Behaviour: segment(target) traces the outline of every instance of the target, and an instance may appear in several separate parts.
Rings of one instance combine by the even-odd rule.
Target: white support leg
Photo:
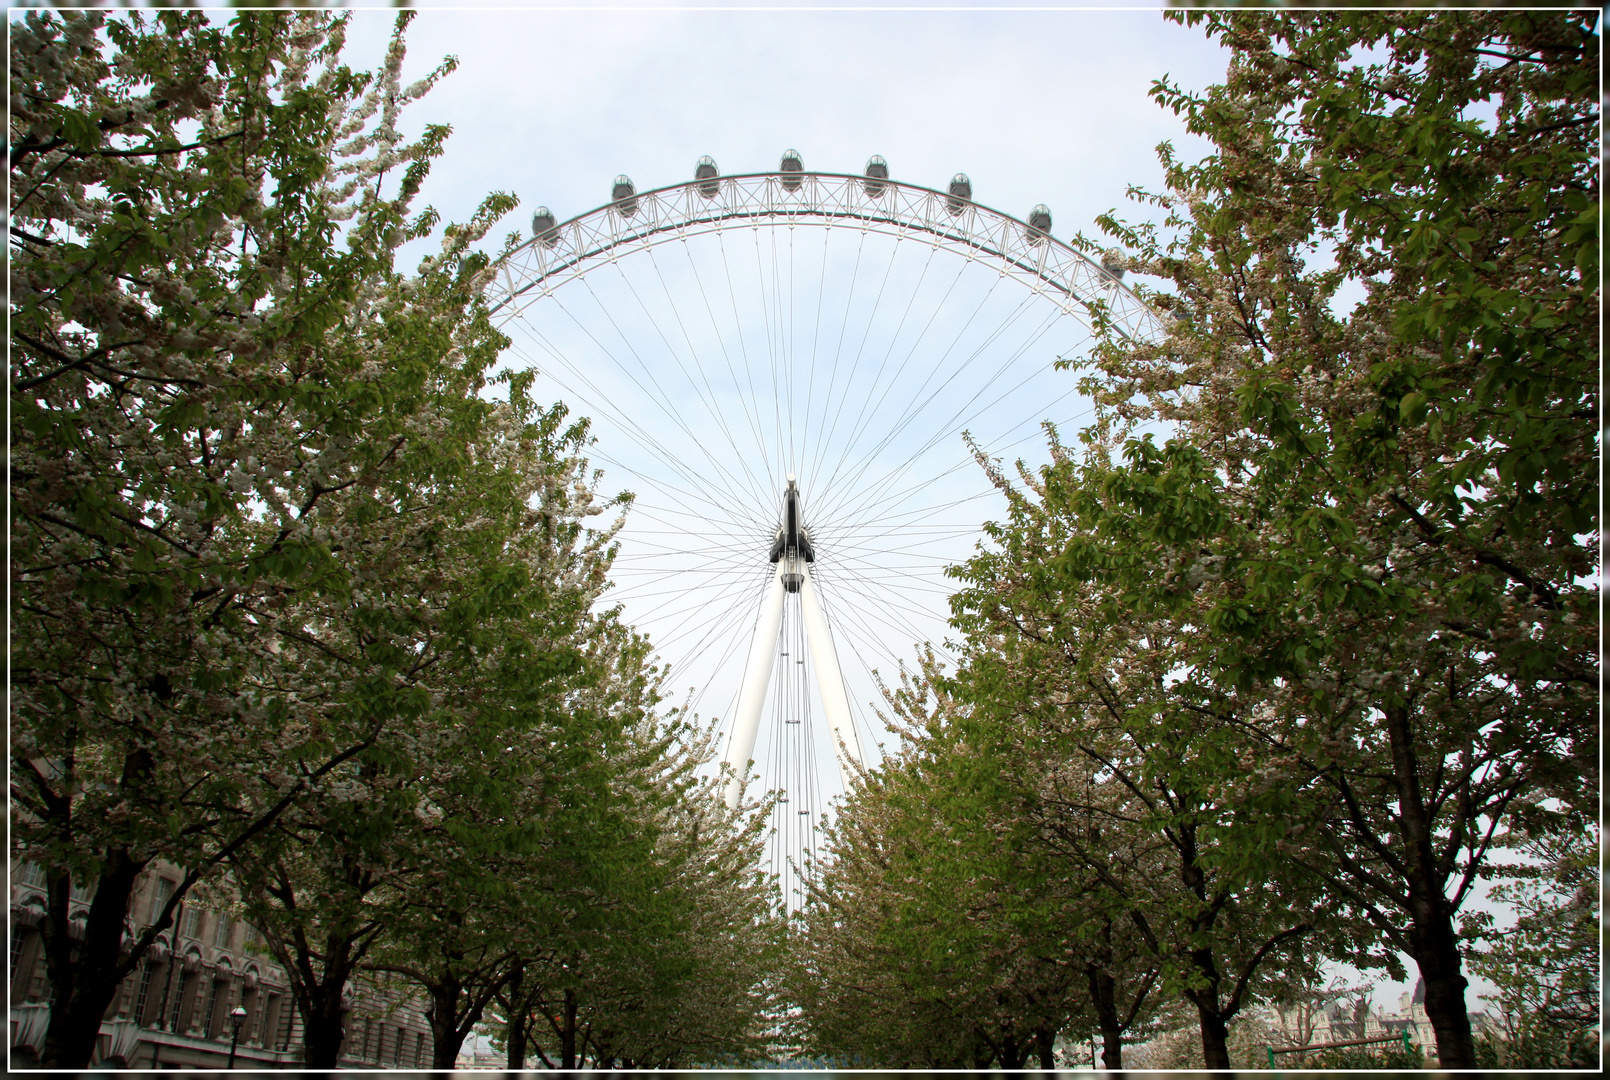
[[[725,761],[732,771],[726,791],[726,801],[729,808],[737,808],[754,749],[760,718],[777,653],[785,590],[783,579],[784,568],[790,560],[784,559],[779,562],[759,614],[736,709]]]
[[[826,718],[835,744],[835,757],[838,763],[844,791],[849,792],[853,775],[847,762],[860,766],[863,761],[833,640],[814,586],[809,564],[802,559],[797,563],[803,574],[800,590],[801,605],[809,647]]]

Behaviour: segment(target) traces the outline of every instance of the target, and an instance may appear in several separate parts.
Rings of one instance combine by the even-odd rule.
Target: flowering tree
[[[544,1060],[566,1068],[590,1060],[595,1067],[686,1067],[697,1064],[743,1064],[764,1057],[775,1020],[775,966],[780,959],[774,883],[760,868],[770,802],[763,800],[731,812],[720,798],[717,781],[696,771],[713,761],[719,745],[714,728],[700,730],[685,722],[647,716],[625,732],[616,752],[621,767],[611,788],[623,834],[611,837],[615,859],[595,858],[582,879],[595,885],[560,933],[545,926],[550,961],[536,973],[545,988],[534,997],[530,1044]]]
[[[1474,1067],[1457,918],[1505,835],[1549,832],[1597,789],[1596,684],[1597,599],[1592,589],[1598,360],[1598,44],[1592,12],[1190,14],[1233,51],[1227,83],[1196,96],[1161,83],[1154,93],[1218,148],[1197,166],[1166,160],[1168,191],[1147,198],[1169,212],[1164,230],[1104,223],[1135,254],[1128,267],[1169,283],[1155,301],[1172,315],[1167,339],[1142,345],[1109,337],[1097,351],[1087,385],[1110,410],[1098,440],[1162,419],[1178,434],[1164,445],[1131,437],[1120,465],[1098,460],[1065,503],[1093,524],[1058,560],[1069,589],[1099,581],[1132,612],[1194,629],[1176,660],[1217,693],[1253,694],[1254,711],[1204,713],[1286,771],[1288,789],[1303,796],[1282,847],[1419,966],[1443,1067]],[[1335,298],[1347,281],[1365,294],[1349,312]]]
[[[1021,1067],[1031,1059],[1054,1068],[1053,1046],[1059,1035],[1079,1040],[1098,1030],[1110,1039],[1108,1065],[1119,1063],[1118,1038],[1149,1018],[1159,967],[1126,923],[1115,924],[1110,885],[1045,842],[1043,822],[1032,811],[1026,791],[1044,771],[1032,753],[979,734],[999,727],[978,717],[979,706],[943,677],[932,656],[887,696],[904,748],[863,779],[829,833],[830,844],[798,931],[791,980],[801,1045],[814,1052],[857,1061],[912,1067]]]
[[[1513,879],[1492,890],[1519,913],[1513,925],[1499,930],[1488,912],[1472,913],[1464,929],[1480,931],[1488,947],[1471,957],[1471,968],[1493,982],[1498,992],[1491,1000],[1498,1006],[1501,1036],[1477,1043],[1478,1055],[1484,1068],[1591,1069],[1599,1062],[1601,941],[1600,930],[1601,899],[1598,830],[1591,822],[1582,822],[1579,827],[1539,838],[1527,846],[1528,863],[1509,869]]]
[[[675,1065],[694,1053],[718,1056],[752,1047],[763,1002],[754,1001],[758,967],[766,963],[766,896],[753,866],[758,818],[735,827],[692,774],[708,757],[708,740],[658,712],[658,674],[646,665],[647,643],[606,615],[593,630],[551,726],[524,734],[501,734],[482,752],[460,761],[461,777],[432,795],[440,821],[426,832],[436,855],[399,886],[391,930],[364,967],[405,976],[429,995],[436,1067],[451,1068],[463,1039],[485,1019],[494,1024],[515,1062],[548,1045],[563,1067],[576,1067],[586,1057]],[[727,1003],[712,1016],[698,1004]],[[674,826],[691,820],[691,836]]]
[[[418,889],[486,886],[486,900],[514,875],[499,855],[523,849],[550,820],[544,809],[581,771],[572,747],[592,741],[598,716],[576,707],[576,687],[613,672],[623,628],[589,612],[603,585],[613,530],[589,531],[583,523],[596,508],[582,448],[584,428],[563,426],[563,409],[539,409],[523,397],[529,379],[517,379],[461,470],[428,492],[429,513],[420,505],[392,530],[385,551],[398,556],[383,571],[361,566],[365,605],[310,604],[281,616],[287,630],[279,658],[296,678],[318,669],[332,680],[382,643],[372,614],[378,607],[392,617],[388,628],[417,631],[403,651],[420,674],[417,706],[277,819],[259,843],[233,854],[230,864],[252,914],[291,979],[303,1020],[309,1066],[334,1066],[341,1042],[343,995],[371,952],[402,931],[401,908]],[[638,649],[627,653],[622,680],[643,663]],[[518,912],[499,910],[493,925],[518,924]]]
[[[1076,498],[1092,480],[1054,439],[1054,463],[1036,476],[1022,469],[1020,488],[984,459],[982,463],[1012,508],[1009,520],[986,527],[991,543],[951,574],[966,585],[952,600],[953,624],[964,633],[961,665],[945,684],[969,705],[962,736],[996,762],[998,790],[1017,805],[1041,851],[1088,878],[1099,903],[1087,905],[1079,932],[1092,944],[1120,941],[1153,960],[1165,993],[1184,998],[1197,1015],[1207,1067],[1228,1068],[1228,1024],[1248,1006],[1302,977],[1311,965],[1315,940],[1346,941],[1346,925],[1327,915],[1322,882],[1282,857],[1279,846],[1289,811],[1284,763],[1260,755],[1232,721],[1257,709],[1257,696],[1223,691],[1195,677],[1187,664],[1201,630],[1166,618],[1135,617],[1123,592],[1108,588],[1097,574],[1075,578],[1056,560],[1091,543],[1097,526]],[[1095,979],[1091,991],[1111,1067],[1121,1061],[1121,1028],[1111,990]]]
[[[447,132],[435,126],[411,144],[397,134],[398,111],[452,65],[407,89],[398,84],[405,14],[380,74],[355,73],[340,63],[345,17],[244,11],[222,26],[195,12],[120,15],[31,13],[11,26],[11,685],[13,837],[21,855],[46,866],[49,901],[43,932],[53,999],[45,1062],[86,1067],[102,1013],[195,882],[247,848],[288,809],[316,791],[338,796],[385,733],[430,713],[473,716],[463,698],[439,698],[430,682],[446,657],[475,649],[474,606],[498,601],[514,575],[560,574],[533,585],[548,604],[595,586],[565,581],[563,566],[503,564],[510,537],[590,509],[579,505],[527,522],[509,485],[468,494],[453,481],[498,458],[508,476],[533,463],[508,410],[479,394],[501,343],[478,298],[489,261],[468,248],[514,200],[496,195],[411,278],[392,269],[396,246],[431,231],[437,217],[409,207]],[[132,927],[127,904],[137,874],[159,857],[188,869],[152,926]],[[94,894],[79,942],[68,922],[73,884]]]

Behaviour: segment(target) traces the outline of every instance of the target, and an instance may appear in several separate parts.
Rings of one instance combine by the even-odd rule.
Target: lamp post
[[[227,1069],[232,1070],[234,1067],[241,1025],[248,1015],[246,1010],[241,1005],[237,1005],[228,1013],[232,1028],[231,1046],[228,1060]]]

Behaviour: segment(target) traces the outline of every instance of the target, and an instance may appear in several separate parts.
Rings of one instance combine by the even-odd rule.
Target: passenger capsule
[[[1115,248],[1104,253],[1101,260],[1102,273],[1107,282],[1114,284],[1121,282],[1125,272],[1123,265],[1123,254]]]
[[[713,198],[718,194],[720,189],[718,168],[713,158],[707,155],[701,157],[696,164],[695,179],[701,182],[697,186],[699,193],[706,199]]]
[[[1052,217],[1049,208],[1044,204],[1037,204],[1030,212],[1028,219],[1028,238],[1031,242],[1038,243],[1048,236],[1052,226]]]
[[[879,197],[886,189],[886,185],[878,181],[886,180],[889,174],[886,160],[879,155],[873,155],[868,161],[865,168],[865,174],[868,179],[863,182],[864,189],[867,195],[874,198]]]
[[[782,174],[782,185],[785,190],[790,192],[798,190],[802,184],[803,162],[797,151],[789,148],[782,156],[779,169]]]
[[[539,206],[533,214],[532,223],[532,232],[533,238],[547,248],[553,248],[558,243],[560,236],[555,217],[547,206]]]
[[[613,185],[611,198],[617,209],[621,214],[628,217],[634,214],[637,208],[637,202],[634,184],[627,175],[622,174],[616,177]]]
[[[946,204],[949,212],[953,215],[957,215],[961,213],[967,201],[971,201],[972,189],[970,180],[965,173],[957,173],[951,180],[949,186],[949,197]]]

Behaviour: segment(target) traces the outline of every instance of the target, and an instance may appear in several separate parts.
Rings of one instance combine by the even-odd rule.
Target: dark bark
[[[95,885],[81,944],[70,934],[71,882],[68,874],[58,874],[47,882],[47,916],[42,926],[47,975],[53,996],[49,1026],[40,1064],[57,1068],[84,1069],[90,1066],[102,1020],[129,969],[121,952],[124,929],[135,880],[146,865],[122,849],[109,852],[105,868]]]
[[[337,1068],[344,1035],[345,1012],[343,993],[378,934],[379,926],[333,928],[324,935],[321,949],[315,949],[302,922],[293,921],[288,937],[270,932],[268,941],[277,961],[288,973],[293,1001],[303,1021],[304,1063],[307,1068],[332,1069]],[[273,899],[279,911],[294,920],[300,918],[300,909],[291,876],[282,866],[276,866],[274,882],[261,882],[256,886]],[[360,898],[373,888],[373,876],[357,864],[349,861],[342,883]]]
[[[456,1060],[464,1037],[459,1031],[457,1008],[462,986],[449,972],[439,976],[432,986],[428,987],[431,1003],[428,1015],[432,1036],[432,1068],[451,1070],[456,1067]]]
[[[1190,954],[1191,962],[1201,979],[1202,988],[1186,990],[1186,997],[1197,1007],[1205,1067],[1209,1069],[1230,1069],[1227,1047],[1227,1023],[1238,1009],[1221,1007],[1219,991],[1221,980],[1211,949],[1197,949]]]
[[[1056,1032],[1048,1027],[1042,1026],[1035,1030],[1035,1046],[1041,1069],[1050,1070],[1055,1068],[1054,1045]]]
[[[1197,1005],[1196,1016],[1203,1035],[1203,1066],[1209,1069],[1228,1069],[1230,1065],[1230,1047],[1227,1042],[1231,1030],[1218,1010]]]
[[[513,968],[504,989],[495,996],[506,1020],[507,1068],[520,1071],[535,1045],[532,1035],[532,1027],[535,1021],[534,1011],[540,1001],[543,988],[540,979],[526,979],[528,963],[520,960]],[[552,1067],[544,1056],[544,1063]],[[540,1055],[540,1047],[535,1050]]]
[[[1425,1008],[1436,1037],[1439,1066],[1445,1069],[1475,1069],[1476,1061],[1465,997],[1467,982],[1461,971],[1461,956],[1454,921],[1454,908],[1445,895],[1446,872],[1438,863],[1431,812],[1426,807],[1420,781],[1419,766],[1408,706],[1383,709],[1390,740],[1407,866],[1409,928],[1407,935],[1410,952],[1425,982]]]
[[[365,970],[390,972],[407,977],[425,989],[430,1002],[426,1017],[432,1036],[432,1069],[452,1070],[464,1040],[482,1018],[487,1007],[506,983],[511,969],[507,966],[511,958],[506,954],[473,966],[462,964],[463,952],[444,948],[440,960],[429,971],[407,966],[372,963],[363,965]]]
[[[342,994],[350,968],[346,963],[346,950],[337,944],[336,953],[325,966],[322,981],[314,977],[311,983],[299,978],[293,981],[293,992],[303,1023],[304,1062],[308,1068],[337,1068],[345,1035],[344,1028],[345,1015]]]
[[[64,872],[47,880],[47,912],[41,931],[52,997],[51,1016],[40,1065],[70,1069],[87,1069],[96,1046],[100,1023],[124,981],[148,953],[160,933],[174,925],[174,914],[203,873],[230,859],[276,821],[307,786],[365,748],[377,733],[375,728],[364,742],[346,748],[298,780],[284,795],[252,819],[215,852],[186,871],[157,919],[124,947],[134,884],[151,860],[124,847],[102,852],[102,875],[96,880],[81,942],[70,935],[71,881]],[[125,755],[119,790],[139,795],[155,768],[149,751],[137,748]],[[66,796],[45,792],[45,815],[63,836],[72,832],[72,801]],[[159,692],[165,700],[172,692]]]
[[[528,1020],[522,1016],[513,1019],[507,1030],[507,1053],[506,1064],[509,1069],[515,1071],[523,1070],[525,1060],[529,1053],[527,1049]]]
[[[1117,1070],[1122,1068],[1122,1031],[1116,1007],[1116,979],[1102,968],[1092,965],[1086,968],[1089,993],[1102,1039],[1102,1063],[1107,1070]]]
[[[564,1018],[561,1033],[561,1068],[568,1070],[576,1068],[576,1057],[577,1043],[576,1034],[577,1002],[574,990],[567,988],[564,992]]]
[[[453,1070],[464,1039],[481,1019],[487,1005],[503,983],[499,980],[470,989],[480,983],[478,978],[462,979],[449,971],[442,974],[426,986],[432,1002],[429,1015],[433,1039],[433,1068]]]
[[[1122,1061],[1123,1043],[1122,1032],[1114,1030],[1102,1030],[1102,1056],[1103,1068],[1109,1071],[1119,1071],[1123,1068]]]
[[[1198,1009],[1205,1067],[1211,1070],[1229,1070],[1231,1066],[1227,1046],[1227,1022],[1218,1010],[1199,1005]]]

